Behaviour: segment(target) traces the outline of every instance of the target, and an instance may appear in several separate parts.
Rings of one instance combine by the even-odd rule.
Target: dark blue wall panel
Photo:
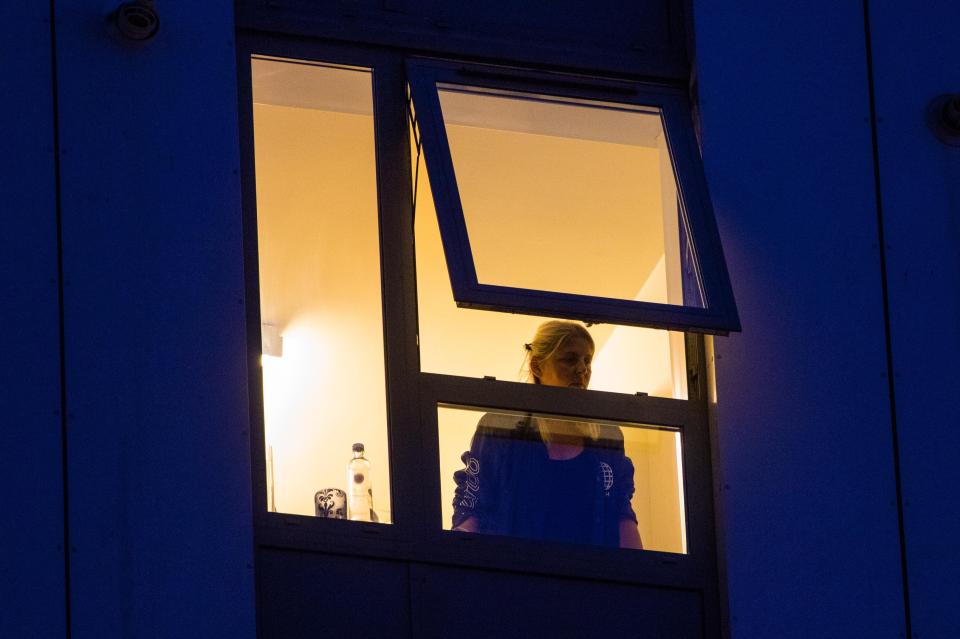
[[[73,637],[253,637],[254,625],[249,442],[235,66],[232,2],[158,3],[162,27],[155,41],[134,47],[110,36],[102,3],[62,0],[57,3],[61,120],[66,333],[70,504],[70,529],[75,548],[72,558]]]
[[[960,64],[956,61],[960,42],[960,6],[952,0],[921,3],[907,9],[888,3],[870,2],[878,123],[878,142],[889,291],[897,423],[900,447],[912,629],[917,637],[960,637],[960,559],[960,504],[955,496],[960,483],[960,379],[955,368],[960,356],[960,147],[945,146],[934,137],[925,123],[926,107],[933,98],[944,93],[960,94]]]
[[[519,575],[464,569],[413,565],[410,570],[414,636],[425,639],[455,637],[463,639],[525,639],[533,637],[567,638],[594,637],[643,637],[649,639],[692,639],[703,636],[703,613],[700,593],[527,575]]]
[[[573,45],[629,49],[668,47],[671,43],[682,53],[685,42],[681,22],[677,21],[680,3],[675,0],[602,0],[591,2],[575,0],[530,0],[526,2],[495,0],[481,3],[440,0],[384,0],[387,10],[426,18],[447,27],[467,28],[474,33],[487,33],[499,36],[512,34],[534,41],[564,41]]]
[[[700,3],[695,8],[704,158],[744,332],[715,340],[718,394],[719,476],[732,632],[736,639],[808,637],[900,637],[904,627],[891,420],[887,387],[882,284],[875,203],[863,11],[860,3]]]
[[[54,142],[49,7],[46,3],[7,2],[0,4],[0,61],[4,74],[0,113],[3,123],[0,144],[0,306],[0,480],[4,497],[0,534],[0,637],[63,637],[65,631],[64,542],[61,430],[59,324]]]
[[[264,549],[258,553],[258,589],[260,639],[288,639],[296,637],[380,637],[398,639],[423,636],[411,633],[409,609],[409,589],[407,563],[289,551]]]

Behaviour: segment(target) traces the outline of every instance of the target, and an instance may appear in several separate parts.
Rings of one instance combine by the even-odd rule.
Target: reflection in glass
[[[636,525],[644,549],[685,554],[686,548],[680,434],[678,429],[628,423],[574,418],[441,404],[438,409],[443,515],[443,528],[571,543],[621,547],[623,525]],[[561,440],[564,434],[584,441],[581,452],[569,458],[555,458],[549,443]]]
[[[363,442],[372,468],[374,518],[390,522],[390,501],[379,258],[379,242],[371,76],[370,71],[259,57],[252,59],[260,304],[264,333],[263,380],[266,450],[272,451],[271,505],[277,512],[307,515],[339,511],[339,506],[318,509],[322,496],[344,494],[353,443]]]
[[[659,109],[655,108],[582,101],[446,85],[439,86],[439,99],[479,283],[627,300],[703,307],[702,296],[684,295],[681,261],[681,219],[676,182]]]

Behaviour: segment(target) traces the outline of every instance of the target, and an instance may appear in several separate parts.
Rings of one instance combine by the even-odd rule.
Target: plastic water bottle
[[[348,519],[356,521],[371,521],[372,503],[372,486],[370,476],[371,463],[364,457],[364,446],[361,442],[352,445],[353,457],[348,464],[347,473],[347,481],[349,488],[347,494],[347,503]]]

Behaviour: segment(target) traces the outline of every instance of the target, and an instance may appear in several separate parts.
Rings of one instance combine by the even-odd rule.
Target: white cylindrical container
[[[347,507],[348,519],[356,521],[371,521],[372,505],[372,485],[370,475],[371,464],[364,456],[364,444],[356,443],[352,446],[353,456],[348,465],[347,476],[348,489],[347,494]]]

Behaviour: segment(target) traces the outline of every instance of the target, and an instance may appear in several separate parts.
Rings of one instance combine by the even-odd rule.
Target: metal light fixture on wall
[[[153,39],[159,31],[160,19],[153,0],[133,0],[120,4],[108,17],[109,22],[114,25],[122,38],[131,42],[146,42]]]
[[[928,124],[938,139],[945,144],[952,146],[960,146],[960,94],[944,94],[933,99],[928,107],[927,114]]]
[[[261,327],[262,346],[261,353],[266,356],[282,357],[283,353],[283,338],[278,329],[275,325],[263,323]]]

